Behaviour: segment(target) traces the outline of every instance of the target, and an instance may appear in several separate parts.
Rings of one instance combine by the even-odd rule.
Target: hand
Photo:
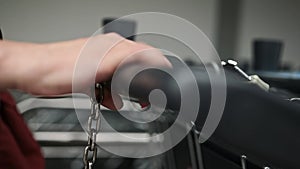
[[[15,63],[12,65],[17,71],[13,73],[14,80],[13,87],[37,95],[54,95],[65,94],[73,92],[79,92],[89,94],[91,86],[96,82],[102,82],[110,80],[115,70],[120,64],[145,63],[152,65],[163,66],[170,66],[170,64],[164,56],[156,49],[145,44],[133,42],[125,39],[114,33],[98,35],[89,39],[87,38],[63,42],[44,44],[22,44],[16,43],[15,53],[10,53],[10,61],[5,63]],[[106,89],[103,105],[109,108],[113,109],[122,107],[121,98],[113,104],[112,100],[112,95],[117,96],[119,93],[112,93]],[[76,83],[76,88],[72,92],[72,84]],[[141,57],[141,55],[146,56],[148,57]],[[14,43],[16,42],[6,42],[9,43]]]

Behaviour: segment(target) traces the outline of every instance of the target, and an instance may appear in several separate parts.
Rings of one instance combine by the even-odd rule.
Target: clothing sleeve
[[[34,139],[31,133],[21,115],[17,110],[16,105],[11,95],[7,92],[2,92],[0,95],[1,102],[0,119],[0,169],[4,168],[11,169],[41,169],[45,168],[45,164],[44,159],[40,150],[40,147]]]

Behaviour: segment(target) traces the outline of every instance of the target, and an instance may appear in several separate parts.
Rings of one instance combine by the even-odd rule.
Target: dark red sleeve
[[[44,159],[41,153],[39,145],[37,143],[34,139],[31,133],[25,123],[22,117],[17,110],[15,102],[11,96],[8,92],[2,92],[0,95],[1,104],[0,117],[0,169],[41,169],[45,168],[45,164]]]

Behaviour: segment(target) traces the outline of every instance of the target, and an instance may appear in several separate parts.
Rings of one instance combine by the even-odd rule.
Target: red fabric
[[[36,141],[34,139],[31,133],[25,123],[22,117],[18,112],[16,108],[16,103],[8,92],[2,92],[0,95],[1,102],[0,119],[0,169],[41,169],[45,168],[45,164],[44,159],[41,153],[40,148]]]

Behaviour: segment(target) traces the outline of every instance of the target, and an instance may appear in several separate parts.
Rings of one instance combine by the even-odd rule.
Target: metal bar
[[[97,143],[144,143],[155,142],[155,141],[151,139],[151,135],[147,133],[128,133],[124,132],[120,133],[104,132],[99,137],[97,134]],[[33,134],[35,139],[38,141],[57,142],[62,142],[62,143],[71,141],[86,142],[87,133],[83,132],[34,132]],[[163,138],[156,140],[156,142],[160,142],[163,141]],[[130,139],[130,138],[134,138],[135,139]]]

